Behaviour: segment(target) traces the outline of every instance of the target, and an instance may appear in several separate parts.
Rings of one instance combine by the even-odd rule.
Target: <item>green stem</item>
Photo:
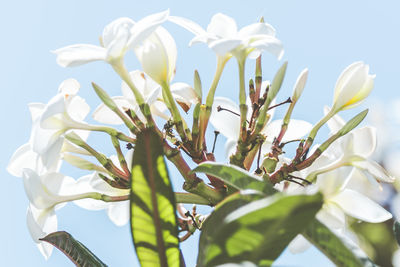
[[[208,200],[198,195],[190,193],[183,193],[177,192],[176,194],[175,192],[176,202],[179,203],[195,204],[208,205],[212,205]]]
[[[184,125],[183,120],[178,109],[173,97],[168,83],[164,83],[162,86],[163,94],[163,96],[167,98],[167,101],[169,105],[167,105],[172,115],[175,126],[181,138],[183,143],[186,143],[188,140],[185,129]]]
[[[122,59],[111,65],[116,72],[128,86],[129,86],[133,93],[136,101],[138,103],[139,107],[146,119],[149,126],[152,127],[155,125],[154,121],[151,114],[149,105],[146,103],[142,95],[138,89],[136,87],[133,82],[129,73],[124,65],[123,61]]]
[[[244,60],[238,59],[237,62],[238,62],[239,76],[239,96],[240,116],[240,135],[239,139],[243,140],[244,142],[246,137],[247,121],[247,110],[248,108],[246,104],[245,80],[245,58]]]

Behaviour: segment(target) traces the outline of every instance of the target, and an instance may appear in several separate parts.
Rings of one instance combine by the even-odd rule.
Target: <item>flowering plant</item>
[[[95,82],[91,85],[102,102],[93,113],[93,118],[101,124],[92,125],[84,121],[91,107],[79,95],[80,84],[74,79],[65,80],[59,87],[58,92],[47,104],[35,103],[29,105],[33,123],[30,141],[18,148],[10,160],[8,171],[15,176],[23,178],[24,187],[30,202],[27,214],[28,229],[41,252],[48,259],[54,246],[61,250],[78,266],[106,266],[102,261],[68,233],[57,230],[56,211],[69,201],[88,210],[106,210],[109,217],[116,225],[124,225],[129,222],[136,253],[142,266],[184,266],[184,258],[178,246],[197,231],[201,231],[197,262],[198,266],[214,266],[231,263],[269,267],[287,246],[294,251],[302,250],[310,242],[339,266],[374,265],[348,233],[351,218],[377,224],[393,216],[378,204],[348,185],[355,182],[380,187],[380,183],[391,183],[395,180],[376,162],[370,158],[376,147],[376,133],[373,127],[356,128],[367,115],[368,110],[362,111],[346,123],[337,113],[360,104],[372,90],[375,75],[369,74],[369,66],[361,62],[354,62],[342,72],[335,86],[332,106],[325,109],[325,115],[315,124],[292,118],[292,113],[306,85],[308,70],[302,70],[295,84],[292,95],[283,103],[276,103],[276,97],[282,87],[288,62],[283,63],[271,81],[262,81],[262,52],[269,52],[280,60],[283,54],[283,46],[274,28],[263,20],[238,30],[235,20],[223,14],[214,15],[206,30],[194,22],[182,17],[171,16],[168,10],[142,18],[138,23],[128,18],[119,18],[105,27],[98,46],[86,44],[71,45],[54,51],[60,66],[72,67],[95,61],[105,61],[120,76],[122,95],[112,97]],[[206,43],[216,54],[217,64],[214,78],[204,99],[200,74],[195,70],[192,85],[180,82],[171,83],[175,75],[177,52],[175,41],[163,25],[167,20],[179,25],[196,35],[189,44]],[[232,58],[236,59],[239,72],[238,96],[239,105],[229,99],[215,96],[225,65]],[[93,132],[102,132],[108,135],[116,154],[107,156],[90,145],[86,139]],[[183,192],[173,192],[165,158],[175,166],[183,178]],[[229,163],[217,162],[214,155],[216,139],[219,133],[227,138],[225,148]],[[90,173],[78,179],[61,174],[60,169],[63,160]],[[125,65],[125,54],[134,52],[143,70],[128,70]],[[182,204],[208,205],[215,208],[210,214],[198,214],[195,208],[189,212]],[[327,123],[332,132],[321,145],[314,144],[319,129]],[[245,67],[247,60],[256,60],[255,77],[246,84]],[[274,109],[287,104],[286,115],[282,119],[272,120]],[[215,128],[214,145],[206,137],[209,122]],[[287,144],[298,142],[292,157],[287,157]],[[108,125],[126,125],[125,131]],[[184,118],[182,111],[191,115],[190,121]],[[204,173],[209,183],[200,178]]]

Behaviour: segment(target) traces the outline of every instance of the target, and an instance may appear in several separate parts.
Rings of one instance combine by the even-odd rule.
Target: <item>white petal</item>
[[[77,94],[80,88],[80,84],[79,83],[76,79],[71,78],[66,80],[65,80],[59,85],[58,92],[64,95],[66,95],[73,96]]]
[[[209,43],[209,47],[218,55],[223,56],[230,52],[241,44],[242,41],[239,39],[218,39],[220,40],[213,41]]]
[[[201,35],[206,34],[206,31],[199,25],[193,21],[183,17],[174,16],[170,16],[169,15],[168,20],[182,27],[196,35]]]
[[[258,37],[258,40],[253,40],[249,45],[249,46],[261,51],[267,51],[272,54],[276,56],[279,60],[281,59],[284,53],[283,45],[282,42],[274,37],[270,36],[263,36],[262,38]]]
[[[117,59],[124,56],[125,51],[126,53],[127,47],[127,43],[130,37],[130,28],[128,27],[123,27],[119,28],[116,36],[115,37],[107,47],[107,60],[112,63],[112,60]]]
[[[130,204],[129,206],[129,201],[120,201],[122,202],[117,202],[113,203],[108,207],[107,212],[108,215],[110,219],[114,224],[118,226],[122,226],[126,225],[129,221],[129,210]]]
[[[316,218],[322,222],[329,227],[335,229],[340,229],[344,227],[345,225],[345,217],[343,212],[336,204],[336,203],[329,202],[324,204],[322,209],[317,213]]]
[[[372,155],[376,148],[376,140],[377,142],[376,133],[376,128],[367,126],[368,127],[359,128],[352,131],[351,134],[354,136],[353,141],[353,148],[354,154],[361,156],[366,158]]]
[[[44,110],[46,105],[42,103],[29,103],[28,106],[31,116],[32,121],[34,121],[38,119],[40,117]]]
[[[61,160],[60,162],[61,157],[61,153],[60,153],[64,142],[64,138],[58,138],[52,145],[48,147],[45,154],[42,155],[41,159],[46,171],[52,172],[53,171],[58,171],[61,165]]]
[[[362,161],[358,161],[352,162],[352,165],[358,168],[368,172],[370,174],[375,177],[376,180],[381,182],[392,183],[395,181],[395,178],[389,175],[385,169],[375,161],[367,159],[368,160]]]
[[[298,139],[304,136],[311,130],[312,126],[311,124],[305,121],[299,120],[295,120],[291,119],[289,123],[287,130],[282,140],[284,142],[292,140]],[[266,135],[268,140],[271,141],[280,134],[281,126],[283,121],[281,120],[276,120],[266,125],[262,131],[262,133]]]
[[[82,122],[84,119],[89,113],[90,109],[90,107],[82,97],[78,96],[74,96],[69,103],[67,108],[67,112],[71,119],[76,120],[74,121]]]
[[[133,26],[135,24],[134,21],[129,18],[123,17],[115,20],[110,23],[104,28],[102,36],[102,41],[105,48],[109,47],[113,41],[114,41],[121,29],[126,29],[130,30]]]
[[[53,128],[51,124],[46,122],[47,119],[55,115],[64,113],[66,110],[66,100],[64,95],[62,94],[58,94],[52,98],[48,103],[43,111],[40,121],[40,123],[41,127],[46,128]]]
[[[12,175],[18,177],[22,177],[24,167],[25,168],[27,168],[35,170],[39,169],[39,164],[38,154],[32,151],[31,147],[29,143],[26,143],[18,148],[14,153],[11,158],[7,167],[7,171]]]
[[[155,31],[159,25],[160,25],[168,19],[169,13],[169,8],[168,10],[158,13],[153,14],[146,17],[137,22],[131,29],[131,36],[128,42],[128,46],[131,48],[134,48],[141,43]]]
[[[54,212],[54,209],[46,210],[39,210],[35,209],[32,205],[29,205],[27,213],[27,226],[32,238],[36,242],[39,249],[42,254],[45,258],[47,260],[50,256],[53,250],[53,246],[45,242],[39,241],[38,239],[43,237],[53,232],[57,231],[57,218]]]
[[[210,120],[211,124],[213,125],[216,130],[229,139],[236,140],[238,139],[240,130],[239,131],[240,117],[226,110],[222,110],[218,112],[217,107],[219,106],[222,108],[238,113],[240,112],[238,106],[232,101],[226,98],[220,97],[215,97],[211,115]]]
[[[100,60],[106,60],[106,50],[103,48],[98,46],[85,44],[77,44],[61,48],[53,51],[57,56],[57,62],[60,66],[67,67],[72,67],[81,65],[90,62]]]
[[[188,84],[179,82],[180,83],[175,83],[171,85],[171,92],[176,101],[185,103],[190,109],[190,105],[198,102],[198,99],[195,90],[189,85]]]
[[[216,13],[212,18],[210,23],[207,28],[207,32],[215,35],[221,38],[231,38],[237,35],[237,27],[236,23],[234,19],[228,16],[221,13]]]
[[[392,218],[391,214],[383,208],[373,201],[365,196],[355,191],[349,189],[345,189],[332,199],[332,201],[336,202],[347,214],[355,218],[359,219],[363,221],[374,223],[382,222]]]
[[[116,125],[124,124],[123,123],[123,121],[110,109],[105,105],[102,102],[96,109],[93,114],[93,119],[101,123]],[[131,104],[126,98],[121,96],[116,96],[118,97],[112,97],[112,98],[116,104],[120,109],[122,111],[126,108],[134,108]]]
[[[271,24],[258,22],[258,23],[251,24],[242,28],[239,32],[239,36],[244,38],[253,36],[254,35],[266,35],[275,36],[276,30],[270,25]]]
[[[75,204],[80,207],[89,210],[101,210],[106,209],[109,205],[109,203],[99,200],[98,200],[87,198],[88,199],[83,199],[74,201],[74,205]],[[78,179],[76,183],[76,187],[77,193],[97,192],[96,191],[92,186],[91,187],[92,174],[88,175],[86,175]]]
[[[289,243],[288,247],[291,253],[295,254],[304,252],[305,251],[310,247],[311,247],[311,243],[301,235],[299,234]]]

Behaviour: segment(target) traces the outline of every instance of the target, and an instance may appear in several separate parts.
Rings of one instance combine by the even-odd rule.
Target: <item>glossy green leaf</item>
[[[231,212],[221,221],[217,230],[211,228],[212,233],[201,233],[209,236],[208,242],[200,243],[199,249],[202,253],[198,260],[198,266],[214,266],[227,263],[239,263],[244,261],[248,261],[252,262],[258,266],[270,266],[295,236],[304,230],[308,223],[312,221],[316,214],[322,206],[323,199],[321,194],[287,196],[276,194],[275,195],[251,202]]]
[[[166,165],[163,156],[163,148],[161,139],[153,130],[149,129],[140,133],[137,137],[133,159],[131,189],[131,198],[130,202],[131,210],[131,228],[133,240],[138,257],[142,267],[155,267],[160,266],[165,267],[180,266],[180,257],[175,197],[171,185]]]
[[[199,172],[214,176],[220,179],[225,183],[233,187],[238,190],[242,190],[251,189],[263,192],[269,196],[277,191],[273,188],[271,184],[263,181],[260,177],[253,175],[246,171],[234,165],[222,164],[214,162],[205,162],[198,165],[193,171],[195,172]]]
[[[369,267],[376,266],[358,246],[351,240],[347,237],[343,235],[335,234],[323,224],[316,219],[314,219],[307,227],[303,233],[304,237],[305,237],[313,244],[318,248],[334,263],[338,266],[355,267]]]
[[[202,227],[202,230],[199,242],[200,244],[198,256],[198,265],[202,267],[203,261],[206,257],[206,253],[207,249],[214,239],[215,234],[220,231],[222,226],[221,222],[225,220],[226,216],[235,210],[251,202],[265,197],[264,195],[256,191],[245,191],[237,192],[229,196],[222,201],[216,206],[214,210],[204,223]]]
[[[45,241],[53,245],[68,257],[76,266],[81,267],[102,267],[107,266],[86,247],[82,243],[75,239],[68,233],[64,231],[60,231],[49,234],[45,237],[39,240]]]

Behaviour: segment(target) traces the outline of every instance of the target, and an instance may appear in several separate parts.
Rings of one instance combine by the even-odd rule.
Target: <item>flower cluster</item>
[[[105,26],[99,45],[83,44],[70,45],[53,51],[60,66],[73,67],[96,61],[105,61],[121,78],[121,96],[111,96],[97,84],[91,84],[102,102],[92,114],[94,120],[101,124],[90,124],[84,121],[91,108],[79,94],[80,85],[75,79],[69,79],[61,83],[57,94],[47,104],[37,103],[29,104],[32,120],[31,136],[29,142],[19,147],[10,160],[8,170],[13,176],[22,177],[29,204],[27,215],[28,229],[43,255],[47,258],[51,255],[52,246],[41,241],[44,236],[57,230],[56,210],[71,201],[83,208],[93,210],[106,210],[109,217],[117,226],[125,225],[129,220],[129,201],[132,159],[137,134],[149,128],[155,129],[163,143],[164,153],[183,175],[185,193],[176,193],[177,203],[195,203],[215,205],[232,193],[228,184],[218,177],[207,175],[210,183],[206,184],[192,172],[186,160],[190,159],[197,164],[215,160],[214,149],[208,150],[210,143],[205,139],[209,121],[217,132],[226,137],[225,151],[230,163],[259,176],[285,195],[322,193],[325,202],[316,217],[331,229],[346,231],[348,217],[372,223],[382,222],[392,218],[391,214],[356,189],[366,183],[380,189],[380,183],[391,183],[395,180],[376,162],[370,158],[376,147],[376,133],[373,127],[354,128],[366,117],[366,111],[359,114],[347,123],[337,115],[340,111],[352,108],[362,102],[372,90],[375,76],[370,74],[368,65],[358,61],[347,67],[339,77],[334,89],[332,106],[325,109],[325,115],[315,124],[292,118],[292,113],[305,87],[308,76],[308,68],[301,72],[287,101],[276,104],[276,96],[281,88],[287,65],[283,64],[272,81],[262,80],[261,55],[267,51],[281,60],[284,50],[274,28],[262,20],[239,29],[233,19],[221,13],[214,15],[206,29],[186,18],[171,16],[168,11],[150,15],[136,22],[128,18],[120,18]],[[176,72],[177,49],[174,39],[163,26],[168,20],[188,30],[195,35],[189,44],[204,43],[215,52],[217,63],[215,75],[207,94],[204,99],[200,76],[196,70],[193,85],[181,82],[172,82]],[[225,65],[232,58],[236,59],[239,69],[238,104],[229,99],[215,96]],[[116,155],[107,156],[88,145],[88,135],[95,132],[102,132],[109,135]],[[63,161],[91,173],[77,179],[61,174],[60,168]],[[143,68],[129,71],[124,64],[125,54],[133,52]],[[319,129],[327,123],[332,134],[321,145],[313,144]],[[246,86],[245,67],[246,61],[256,59],[255,77]],[[299,142],[293,158],[288,158],[285,153],[286,143]],[[284,118],[272,120],[275,107],[288,105]],[[192,126],[183,118],[181,109],[185,112],[192,110]],[[186,223],[194,224],[183,207],[180,213]],[[126,132],[121,132],[110,125],[126,125]],[[298,247],[299,236],[290,247]],[[127,150],[121,148],[121,142],[125,143]]]

